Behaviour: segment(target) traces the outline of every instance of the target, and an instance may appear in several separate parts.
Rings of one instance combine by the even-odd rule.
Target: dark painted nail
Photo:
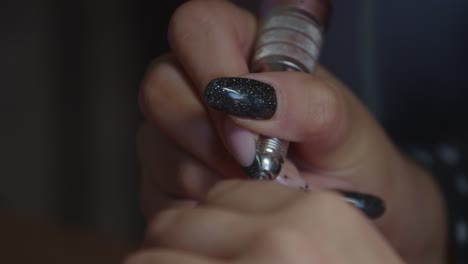
[[[275,91],[273,87],[265,83],[256,80],[244,78],[219,78],[211,81],[207,86],[204,93],[204,97],[206,102],[210,107],[228,114],[243,118],[256,119],[268,119],[273,116],[277,108],[277,99]]]
[[[345,191],[339,191],[345,198],[345,200],[355,207],[359,209],[365,213],[369,218],[374,219],[378,218],[384,214],[385,210],[385,204],[382,199],[375,196],[360,193]]]

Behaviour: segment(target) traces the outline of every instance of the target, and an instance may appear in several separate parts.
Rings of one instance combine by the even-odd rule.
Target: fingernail
[[[360,193],[345,191],[337,191],[343,195],[345,200],[355,207],[359,209],[367,215],[370,219],[374,219],[378,218],[384,214],[385,210],[385,204],[382,199],[375,196]]]
[[[259,119],[269,119],[275,114],[277,107],[277,98],[274,88],[268,84],[256,80],[245,78],[219,78],[211,81],[207,86],[204,93],[204,97],[207,104],[211,107],[215,109],[240,118]]]
[[[282,174],[284,175],[280,175],[274,180],[277,182],[286,186],[304,191],[304,192],[308,192],[312,190],[314,190],[313,189],[309,183],[300,177],[292,175],[286,174]]]
[[[250,166],[253,162],[255,158],[256,150],[256,142],[255,135],[251,132],[245,129],[240,127],[234,123],[231,119],[226,119],[224,126],[225,141],[229,151],[237,161],[243,168]]]

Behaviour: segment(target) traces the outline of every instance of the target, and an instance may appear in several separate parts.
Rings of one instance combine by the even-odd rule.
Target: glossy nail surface
[[[345,200],[355,207],[359,209],[365,213],[370,219],[374,219],[378,218],[384,214],[385,210],[385,205],[383,201],[379,198],[375,196],[360,193],[345,191],[338,191],[343,195]]]
[[[204,99],[209,106],[215,109],[237,117],[253,119],[269,119],[275,114],[277,107],[277,99],[275,91],[273,87],[265,83],[256,80],[244,78],[219,78],[211,81],[207,86],[204,93]]]
[[[240,127],[235,124],[230,118],[226,118],[224,124],[223,130],[225,142],[226,146],[228,150],[242,167],[250,166],[254,160],[256,155],[256,139],[255,134],[248,130]]]

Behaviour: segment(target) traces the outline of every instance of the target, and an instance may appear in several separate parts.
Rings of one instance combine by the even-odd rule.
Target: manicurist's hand
[[[255,137],[259,134],[281,138],[292,142],[285,171],[291,179],[302,178],[315,190],[344,190],[353,193],[380,197],[386,204],[386,212],[381,218],[373,222],[381,236],[356,215],[359,211],[332,196],[311,193],[308,199],[292,188],[283,193],[297,192],[298,200],[281,203],[272,225],[290,222],[289,213],[298,217],[297,227],[284,231],[290,239],[313,244],[305,249],[318,247],[318,251],[311,251],[307,258],[319,257],[322,249],[326,251],[327,258],[341,250],[359,255],[361,247],[352,243],[353,237],[356,243],[362,243],[369,257],[393,256],[388,244],[408,263],[440,263],[445,259],[446,243],[445,213],[441,196],[430,175],[401,154],[388,138],[380,126],[348,88],[320,66],[315,75],[293,72],[249,73],[248,65],[256,35],[257,21],[253,15],[226,1],[199,0],[186,3],[177,10],[170,23],[169,38],[172,52],[157,59],[149,69],[141,93],[141,107],[146,119],[139,136],[139,149],[143,174],[143,207],[148,221],[161,209],[173,206],[195,206],[218,181],[229,178],[245,178],[244,170],[254,167]],[[183,247],[193,234],[193,239],[202,237],[216,246],[217,239],[231,250],[237,247],[224,240],[226,230],[233,235],[249,233],[244,230],[262,230],[258,224],[268,215],[259,207],[227,205],[223,203],[217,210],[199,206],[186,212],[196,220],[190,222],[176,221],[166,228],[174,230],[179,222],[181,232],[186,232],[186,241],[174,242],[178,254],[186,250],[191,257],[191,249]],[[278,236],[285,230],[271,233],[271,229],[257,238],[263,243],[254,243],[255,237],[235,237],[232,242],[259,247],[229,253],[237,256],[245,254],[254,259],[270,247],[278,247],[277,242],[265,243],[269,235]],[[273,183],[259,182],[248,186],[240,201],[247,202],[269,203],[275,194],[262,188],[277,188],[280,196],[284,186],[270,187]],[[254,219],[250,229],[231,230],[229,219],[233,219],[233,226],[245,227],[244,219]],[[339,232],[327,238],[314,226],[320,223],[326,232],[336,227]],[[212,230],[204,226],[205,212],[215,224]],[[171,247],[173,242],[164,239],[155,244]],[[194,256],[204,257],[207,252],[196,249]],[[315,235],[326,241],[337,245],[322,245]],[[218,200],[210,196],[208,205]],[[196,234],[198,224],[204,234]],[[161,228],[157,233],[167,237]],[[352,221],[344,221],[349,213]]]
[[[216,185],[204,198],[202,204],[196,207],[181,206],[162,212],[149,226],[146,244],[148,248],[127,259],[126,264],[228,264],[304,264],[308,263],[351,264],[376,263],[385,264],[404,263],[373,225],[358,211],[344,203],[337,195],[325,192],[299,192],[272,182],[261,182],[230,180]]]

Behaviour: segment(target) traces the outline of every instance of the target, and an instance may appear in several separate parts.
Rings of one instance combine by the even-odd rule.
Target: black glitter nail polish
[[[256,119],[270,119],[274,114],[277,108],[277,99],[275,91],[273,87],[265,83],[256,80],[244,78],[219,78],[211,81],[207,86],[204,93],[204,97],[206,102],[210,107],[228,114],[243,118]]]
[[[339,191],[344,197],[347,202],[359,209],[367,215],[370,219],[375,219],[381,216],[385,211],[385,205],[383,201],[379,198],[375,196],[360,193],[345,191]]]

